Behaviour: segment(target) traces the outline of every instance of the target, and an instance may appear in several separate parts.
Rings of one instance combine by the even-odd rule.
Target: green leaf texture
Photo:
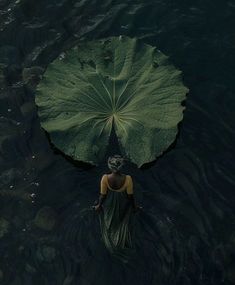
[[[181,78],[181,72],[168,62],[167,57],[156,48],[146,44],[135,38],[120,36],[80,43],[72,49],[65,52],[64,57],[59,57],[49,65],[36,91],[36,101],[42,126],[49,134],[54,145],[66,154],[78,160],[97,164],[104,159],[113,123],[123,154],[140,167],[145,163],[152,161],[170,146],[175,139],[178,130],[177,126],[183,117],[183,107],[181,103],[185,98],[188,90],[183,84]]]

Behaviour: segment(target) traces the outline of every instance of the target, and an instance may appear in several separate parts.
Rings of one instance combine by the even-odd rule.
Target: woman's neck
[[[116,172],[112,171],[112,175],[116,175],[120,176],[121,174],[121,172],[119,171],[114,171]]]

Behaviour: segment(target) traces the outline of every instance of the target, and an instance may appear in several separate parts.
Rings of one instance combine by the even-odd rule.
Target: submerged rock
[[[40,248],[38,248],[37,253],[37,258],[41,261],[48,262],[52,262],[55,258],[57,254],[56,251],[56,249],[51,246],[45,245],[44,245]]]
[[[38,66],[34,66],[29,68],[24,68],[22,74],[23,82],[28,85],[29,88],[34,89],[40,81],[42,77],[44,70],[42,67]]]
[[[53,230],[56,225],[57,221],[57,213],[51,207],[45,206],[38,211],[34,220],[34,224],[39,228],[43,230],[49,231]]]
[[[0,268],[0,281],[3,280],[4,275],[2,270]]]
[[[0,63],[0,85],[2,90],[2,86],[4,86],[6,82],[5,81],[4,66],[4,65]]]
[[[227,269],[226,274],[227,278],[231,283],[235,284],[235,263],[232,263]]]
[[[21,177],[22,173],[21,171],[15,168],[10,168],[12,169],[5,170],[0,176],[0,186],[4,186],[10,184],[15,184],[16,181]]]
[[[29,121],[32,120],[32,119],[35,115],[35,106],[34,102],[30,101],[25,103],[20,107],[20,109],[23,115],[25,120]]]
[[[6,234],[8,233],[9,227],[9,222],[5,219],[1,217],[0,218],[0,238],[1,238]]]
[[[35,273],[36,271],[36,269],[34,267],[27,263],[25,267],[25,270],[29,273]]]

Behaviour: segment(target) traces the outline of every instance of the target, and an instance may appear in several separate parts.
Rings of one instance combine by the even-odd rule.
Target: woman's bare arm
[[[102,205],[104,202],[107,196],[107,192],[108,190],[107,188],[106,175],[103,175],[101,179],[100,186],[100,192],[98,205],[94,206],[94,209],[98,211],[99,210],[101,209]]]
[[[130,201],[132,205],[132,207],[135,211],[139,208],[138,207],[136,203],[134,195],[133,184],[132,178],[129,174],[128,176],[127,191],[128,198]]]

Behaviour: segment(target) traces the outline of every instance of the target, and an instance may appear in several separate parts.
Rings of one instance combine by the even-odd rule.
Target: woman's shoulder
[[[132,184],[132,179],[131,175],[126,174],[125,177],[125,184],[128,185]]]
[[[109,176],[108,175],[112,174],[110,173],[106,173],[102,175],[102,178],[105,179]]]
[[[102,182],[103,181],[107,179],[107,174],[103,174],[101,178]]]

